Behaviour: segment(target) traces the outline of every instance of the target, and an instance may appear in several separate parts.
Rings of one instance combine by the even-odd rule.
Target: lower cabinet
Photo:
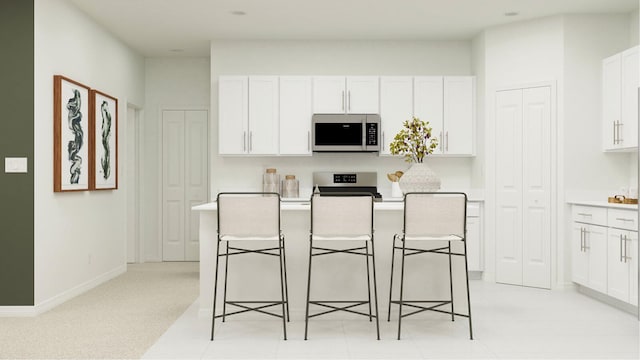
[[[571,242],[572,268],[572,280],[579,284],[633,305],[638,305],[638,214],[636,210],[576,205],[572,206],[572,238]]]
[[[467,207],[467,251],[468,271],[484,271],[482,260],[483,258],[482,235],[481,207],[479,203],[469,203]]]

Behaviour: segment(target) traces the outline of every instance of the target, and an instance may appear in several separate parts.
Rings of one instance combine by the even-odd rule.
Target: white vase
[[[399,181],[400,188],[404,194],[411,192],[432,192],[440,190],[441,181],[435,172],[424,163],[414,163],[402,176]]]

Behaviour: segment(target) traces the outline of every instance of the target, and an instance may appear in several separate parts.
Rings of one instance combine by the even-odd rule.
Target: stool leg
[[[394,234],[392,247],[391,266],[390,285],[389,292],[388,313],[388,322],[390,321],[390,317],[392,300],[393,279],[394,269],[395,249],[395,247],[396,237]]]
[[[455,322],[454,307],[454,302],[453,288],[452,271],[452,267],[451,246],[451,241],[448,241],[448,249],[449,269],[450,290],[451,302],[451,320]]]
[[[467,297],[468,309],[469,329],[470,335],[470,339],[473,340],[472,321],[471,313],[470,296],[469,288],[468,267],[467,254],[466,237],[463,242],[464,246],[464,253],[465,267],[466,283]]]
[[[282,307],[283,330],[284,336],[284,340],[287,340],[286,326],[286,322],[287,317],[286,312],[285,289],[285,279],[283,265],[283,247],[281,244],[283,240],[279,239],[279,261],[281,289]]]
[[[213,341],[214,337],[214,328],[216,313],[216,305],[217,289],[218,275],[218,271],[220,258],[219,251],[220,245],[220,241],[218,238],[217,242],[216,253],[216,265],[214,279],[214,287],[213,302],[212,311],[213,311],[211,331],[211,341]]]
[[[403,284],[404,276],[405,260],[405,256],[406,240],[402,238],[402,250],[401,269],[400,288],[399,307],[398,330],[398,340],[400,340],[401,332],[402,311],[403,303]]]
[[[372,317],[371,296],[370,276],[369,265],[369,254],[368,243],[369,242],[365,241],[365,247],[366,251],[365,256],[366,260],[367,272],[367,276],[368,294],[368,298],[369,318],[370,323],[372,321]]]
[[[222,322],[225,322],[226,318],[226,314],[227,294],[227,282],[228,276],[229,254],[229,243],[227,240],[226,245],[225,267],[224,288],[223,307]]]
[[[377,340],[380,340],[379,316],[378,300],[377,293],[377,282],[376,275],[375,256],[374,245],[373,240],[372,238],[371,249],[372,255],[373,277],[374,292],[375,310],[376,327],[377,335]]]
[[[289,306],[288,285],[287,274],[286,257],[285,242],[283,237],[282,242],[282,259],[284,271],[284,279],[286,308],[286,312],[287,322],[291,321],[290,320]]]
[[[313,242],[311,238],[310,239],[309,260],[308,276],[307,289],[306,313],[305,316],[305,333],[304,340],[307,340],[308,328],[309,316],[309,312],[310,290],[311,274],[312,256]]]

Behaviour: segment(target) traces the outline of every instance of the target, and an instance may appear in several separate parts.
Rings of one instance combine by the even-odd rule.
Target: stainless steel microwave
[[[380,127],[381,119],[378,114],[314,114],[312,117],[312,151],[317,152],[380,152]]]

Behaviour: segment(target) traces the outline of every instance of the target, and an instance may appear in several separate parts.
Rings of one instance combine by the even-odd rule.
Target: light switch
[[[27,173],[28,166],[27,165],[27,157],[5,157],[5,173]]]

